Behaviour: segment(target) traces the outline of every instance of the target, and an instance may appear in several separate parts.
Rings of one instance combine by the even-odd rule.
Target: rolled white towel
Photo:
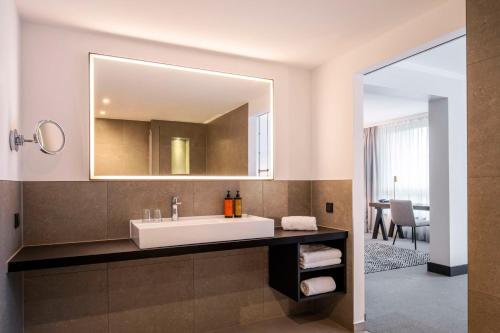
[[[325,276],[321,277],[318,277],[305,280],[300,283],[300,288],[302,292],[305,296],[310,296],[330,292],[334,291],[336,288],[336,284],[333,278],[329,276]]]
[[[339,249],[333,248],[321,244],[313,245],[301,245],[300,250],[300,256],[303,262],[314,262],[327,260],[337,258],[342,258],[342,253]]]
[[[304,269],[327,266],[340,264],[341,262],[341,258],[331,258],[333,259],[321,260],[323,261],[307,262],[303,262],[301,258],[300,262],[300,266],[303,270]]]
[[[307,216],[286,216],[281,219],[281,224],[283,229],[286,230],[317,230],[316,219],[315,217]]]

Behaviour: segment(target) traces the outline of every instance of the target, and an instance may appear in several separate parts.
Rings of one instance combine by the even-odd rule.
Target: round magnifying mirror
[[[65,142],[65,136],[64,132],[62,128],[59,124],[54,121],[50,120],[43,120],[37,123],[35,130],[35,139],[39,146],[42,152],[53,155],[59,152],[64,148]]]

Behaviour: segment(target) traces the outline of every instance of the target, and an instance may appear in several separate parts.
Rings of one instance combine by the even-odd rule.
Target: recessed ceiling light
[[[106,115],[106,111],[104,110],[102,110],[98,113],[100,113],[100,115]]]
[[[108,98],[103,98],[102,101],[102,103],[106,105],[110,104],[110,99]]]

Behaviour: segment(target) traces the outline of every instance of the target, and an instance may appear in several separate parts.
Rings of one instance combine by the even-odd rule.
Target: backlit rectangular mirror
[[[95,54],[90,55],[90,179],[234,179],[248,178],[271,179],[273,175],[273,80],[129,59]]]

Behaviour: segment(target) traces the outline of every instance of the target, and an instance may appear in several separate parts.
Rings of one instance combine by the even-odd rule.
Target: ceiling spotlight
[[[102,110],[98,113],[100,113],[100,115],[106,115],[106,111],[104,110]]]
[[[106,105],[110,104],[110,99],[108,98],[103,98],[102,101],[102,103]]]

